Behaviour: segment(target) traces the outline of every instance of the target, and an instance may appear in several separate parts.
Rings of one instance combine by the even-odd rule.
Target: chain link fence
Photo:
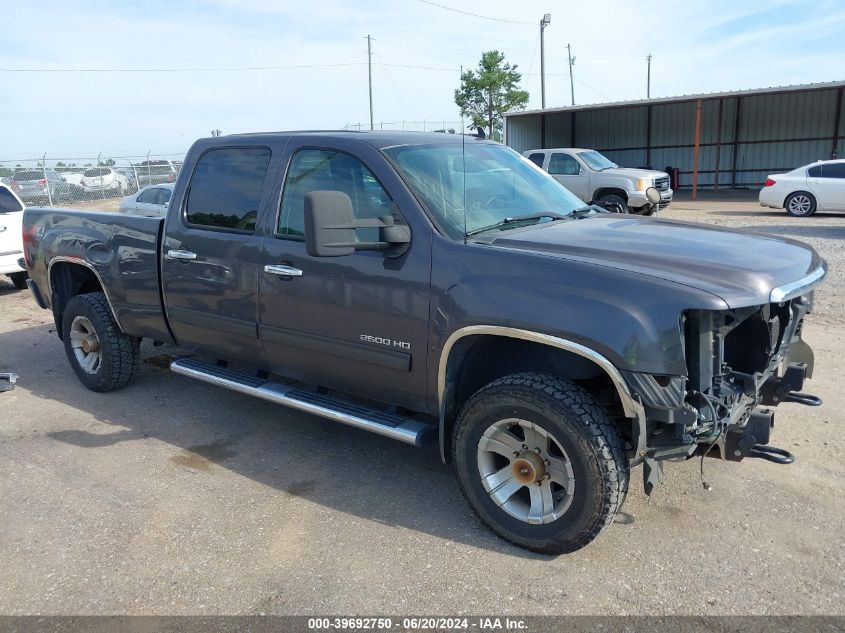
[[[400,131],[442,132],[451,133],[461,133],[464,126],[464,132],[469,132],[469,120],[465,121],[463,127],[461,121],[434,120],[412,121],[401,121],[375,121],[372,128],[377,131],[381,130]],[[341,129],[356,131],[366,131],[370,129],[369,122],[358,122],[356,123],[348,123]]]
[[[51,158],[47,155],[32,159],[0,161],[0,180],[14,191],[26,205],[71,206],[100,206],[117,209],[122,198],[136,193],[145,187],[175,182],[182,165],[185,154],[157,155],[152,153],[144,156],[121,157],[115,158],[104,156],[76,158]]]

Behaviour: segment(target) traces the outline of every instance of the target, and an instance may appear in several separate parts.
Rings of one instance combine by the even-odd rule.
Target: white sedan
[[[817,162],[786,173],[769,175],[759,195],[760,205],[777,209],[785,208],[789,215],[797,217],[807,217],[818,211],[845,211],[845,160],[830,160]]]
[[[0,274],[7,275],[17,289],[26,289],[27,272],[17,263],[23,256],[22,222],[24,205],[18,196],[6,185],[0,183]]]
[[[133,194],[122,199],[119,209],[121,213],[151,217],[164,217],[175,185],[168,183],[163,184],[148,186]]]

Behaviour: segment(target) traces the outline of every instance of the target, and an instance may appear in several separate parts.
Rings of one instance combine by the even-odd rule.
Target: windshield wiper
[[[550,218],[554,221],[557,220],[570,219],[569,216],[554,212],[540,212],[542,213],[529,214],[521,216],[507,217],[491,225],[483,227],[467,232],[468,237],[484,232],[507,226],[513,224],[546,218]]]

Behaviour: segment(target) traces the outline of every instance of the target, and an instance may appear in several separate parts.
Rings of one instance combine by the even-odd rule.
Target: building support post
[[[736,97],[736,105],[734,115],[735,118],[734,123],[733,146],[731,188],[736,188],[736,181],[739,145],[739,137],[741,126],[741,111],[742,97]]]
[[[831,159],[838,159],[837,150],[840,136],[839,133],[843,100],[843,87],[839,87],[837,94],[835,113],[834,125],[832,137]]]
[[[697,200],[698,182],[699,159],[700,139],[701,117],[701,99],[696,100],[695,127],[694,148],[693,159],[692,199],[693,201]]]
[[[651,160],[651,146],[652,124],[652,106],[650,103],[647,107],[647,114],[646,137],[646,165],[648,169],[652,169]]]
[[[719,101],[717,123],[717,135],[715,155],[715,166],[714,187],[714,191],[718,192],[719,188],[720,170],[720,151],[722,130],[723,118],[723,111],[724,101],[721,97]]]
[[[540,144],[540,148],[545,150],[546,146],[546,115],[541,113],[540,118],[540,137],[541,135]]]

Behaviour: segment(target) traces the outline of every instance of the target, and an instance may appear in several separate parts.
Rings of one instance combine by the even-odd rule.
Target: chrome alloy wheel
[[[90,374],[96,374],[102,362],[102,353],[99,339],[92,323],[86,316],[76,316],[71,324],[70,331],[71,346],[79,366],[86,372]]]
[[[796,215],[807,215],[810,211],[812,207],[812,202],[808,195],[799,194],[792,197],[789,202],[789,210]]]
[[[575,489],[575,480],[571,463],[559,442],[543,428],[527,420],[512,418],[496,422],[487,429],[478,442],[477,459],[479,472],[483,486],[495,504],[510,515],[529,524],[543,524],[550,523],[561,517],[571,505]]]

